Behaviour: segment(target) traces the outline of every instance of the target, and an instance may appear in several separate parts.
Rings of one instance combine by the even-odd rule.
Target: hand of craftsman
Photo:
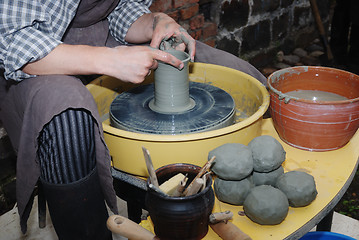
[[[150,46],[154,48],[159,48],[160,44],[162,40],[167,40],[172,37],[178,44],[175,49],[181,51],[185,51],[187,48],[192,61],[194,60],[195,52],[195,40],[189,35],[185,29],[178,24],[171,18],[167,15],[162,13],[157,13],[154,18],[153,27],[153,31],[152,40]]]
[[[130,43],[136,44],[150,42],[150,46],[121,46],[114,48],[80,45],[60,44],[47,55],[43,58],[25,65],[22,70],[26,73],[34,75],[64,74],[67,75],[83,75],[98,74],[112,76],[126,82],[141,83],[150,72],[151,69],[157,68],[157,60],[163,61],[180,69],[183,68],[183,63],[172,55],[157,49],[161,41],[169,37],[180,39],[186,44],[193,59],[195,52],[195,41],[170,17],[162,13],[149,13],[142,16],[135,21],[128,30],[125,40]],[[177,47],[183,51],[185,45],[181,44]]]

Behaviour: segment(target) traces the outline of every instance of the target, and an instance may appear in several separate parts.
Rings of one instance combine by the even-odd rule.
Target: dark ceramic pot
[[[203,191],[193,195],[185,197],[172,197],[159,194],[150,188],[148,188],[146,199],[146,206],[149,212],[152,221],[154,225],[154,230],[157,236],[162,240],[172,240],[179,239],[194,240],[201,239],[207,234],[208,230],[209,216],[212,212],[214,204],[214,193],[212,187],[212,178],[207,178],[206,187]],[[179,173],[188,174],[188,178],[187,185],[191,182],[200,170],[200,167],[193,165],[180,163],[182,164],[172,164],[164,166],[156,170],[157,177],[160,184],[164,182]],[[146,184],[150,184],[148,180]]]

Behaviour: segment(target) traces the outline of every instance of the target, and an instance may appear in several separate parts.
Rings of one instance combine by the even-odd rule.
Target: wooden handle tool
[[[153,240],[158,239],[153,233],[142,227],[138,224],[125,217],[118,215],[113,215],[108,218],[107,222],[107,226],[110,231],[114,233],[119,234],[124,237],[128,238],[130,240]]]
[[[183,195],[188,196],[188,192],[191,188],[194,182],[196,182],[197,179],[202,177],[203,174],[208,170],[209,170],[212,164],[215,159],[215,156],[213,156],[210,160],[206,162],[202,168],[201,168],[199,172],[189,185],[185,190],[183,194]]]
[[[155,187],[159,188],[159,184],[158,181],[152,161],[150,155],[149,151],[144,147],[142,147],[143,152],[145,159],[147,168],[151,182]]]
[[[181,181],[176,188],[176,189],[172,195],[172,196],[176,197],[181,196],[185,189],[185,185],[186,185],[188,179],[187,174],[186,175],[182,181],[181,179]]]
[[[195,179],[195,181],[187,188],[188,190],[186,191],[186,195],[184,196],[188,196],[196,194],[202,187],[204,183],[204,180],[202,178],[199,178]]]
[[[251,240],[253,239],[239,229],[237,226],[230,222],[222,222],[224,221],[214,224],[210,224],[210,226],[216,234],[224,240]]]
[[[210,214],[209,219],[209,223],[211,224],[215,224],[221,222],[226,222],[231,219],[232,219],[233,215],[234,214],[230,211],[227,211],[223,212],[218,212]]]

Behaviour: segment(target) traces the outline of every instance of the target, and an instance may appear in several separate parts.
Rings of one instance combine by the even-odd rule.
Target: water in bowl
[[[285,93],[288,95],[292,97],[309,100],[316,101],[338,101],[347,100],[349,99],[345,97],[338,94],[333,93],[324,91],[314,90],[294,90],[296,91],[292,91]]]

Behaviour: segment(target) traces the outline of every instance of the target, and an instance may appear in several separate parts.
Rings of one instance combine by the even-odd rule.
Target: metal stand
[[[42,185],[40,181],[39,181],[37,186],[38,188],[38,212],[39,228],[45,228],[46,226],[46,201]]]
[[[114,188],[117,196],[127,202],[128,218],[133,221],[137,223],[141,222],[142,209],[146,209],[145,200],[147,189],[146,181],[140,178],[118,170],[112,168],[112,175],[114,179]]]
[[[333,216],[334,210],[331,210],[317,225],[316,231],[329,231],[330,233],[331,229]]]

